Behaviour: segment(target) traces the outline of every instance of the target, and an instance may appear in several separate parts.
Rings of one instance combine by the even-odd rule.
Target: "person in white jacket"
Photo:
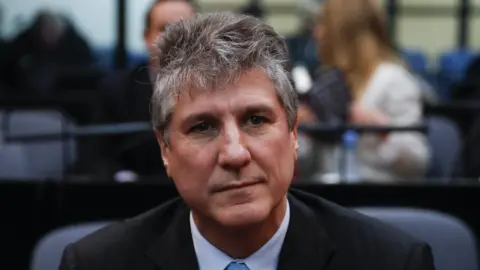
[[[421,87],[416,79],[405,67],[388,38],[384,14],[380,7],[373,0],[326,0],[316,22],[315,35],[320,45],[318,52],[324,66],[338,69],[343,74],[350,89],[351,102],[349,106],[348,121],[353,124],[375,126],[412,126],[422,122],[422,98]],[[385,134],[364,134],[360,136],[357,149],[358,164],[357,165],[360,177],[368,181],[386,183],[391,182],[414,181],[423,177],[427,169],[430,154],[426,137],[418,132],[401,132]],[[332,153],[327,150],[323,152],[327,159]]]

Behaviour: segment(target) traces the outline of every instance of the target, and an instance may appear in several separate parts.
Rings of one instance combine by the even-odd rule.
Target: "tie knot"
[[[246,264],[238,262],[232,262],[223,270],[250,270],[247,266]]]

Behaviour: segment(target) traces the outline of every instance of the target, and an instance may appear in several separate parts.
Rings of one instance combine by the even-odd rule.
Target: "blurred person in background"
[[[265,15],[265,10],[262,5],[260,0],[251,0],[246,6],[240,9],[240,12],[241,14],[250,15],[260,19],[263,19]]]
[[[14,38],[9,44],[7,51],[5,74],[8,86],[15,94],[19,92],[42,96],[50,96],[55,93],[58,76],[66,69],[88,68],[92,66],[94,62],[94,58],[91,49],[86,41],[75,28],[72,22],[64,16],[48,11],[40,11],[35,18],[31,26]]]
[[[102,123],[120,123],[149,121],[151,116],[148,105],[154,89],[153,82],[157,79],[154,74],[155,66],[152,58],[150,63],[143,63],[134,68],[115,72],[103,80],[100,85],[101,100],[103,111]],[[108,175],[115,174],[119,181],[124,178],[136,177],[136,175],[165,175],[154,134],[147,133],[145,134],[135,134],[120,136],[106,140],[102,155],[105,161],[97,163],[100,167],[106,166]],[[146,49],[151,55],[156,53],[155,41],[161,36],[168,24],[193,16],[195,12],[192,1],[184,0],[155,0],[145,14],[145,24],[143,34],[143,38]]]
[[[292,82],[300,98],[301,103],[298,112],[300,122],[304,123],[341,124],[346,121],[345,114],[348,97],[345,93],[348,93],[348,87],[341,73],[337,70],[333,68],[327,69],[322,69],[321,60],[318,54],[317,45],[318,40],[314,38],[315,21],[319,11],[323,3],[323,0],[302,0],[297,3],[297,14],[303,20],[298,34],[286,39],[289,48],[292,71]],[[318,169],[319,160],[318,141],[314,139],[308,134],[299,131],[299,159],[297,165],[297,171],[298,179],[309,181],[311,177]],[[329,142],[327,143],[337,142],[337,137],[330,138],[322,137],[322,143]],[[325,93],[336,93],[335,97],[335,102],[324,101],[329,98]]]
[[[305,121],[314,122],[317,115],[336,113],[340,122],[344,119],[352,124],[372,126],[406,126],[418,124],[422,121],[422,94],[418,81],[406,68],[389,40],[384,13],[373,0],[326,0],[318,14],[315,35],[319,45],[318,52],[324,67],[333,69],[330,74],[322,78],[324,85],[337,84],[343,77],[345,84],[340,87],[325,87],[321,103],[316,106],[303,106]],[[374,182],[399,182],[419,179],[424,175],[428,165],[429,151],[425,136],[416,132],[406,133],[374,134],[361,135],[357,149],[358,169],[360,178]],[[324,148],[323,153],[327,159],[335,147],[331,149]],[[314,85],[312,91],[316,90]]]

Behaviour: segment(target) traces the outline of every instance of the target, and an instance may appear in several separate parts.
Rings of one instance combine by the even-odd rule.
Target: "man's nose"
[[[218,159],[219,165],[232,169],[238,169],[247,165],[248,165],[251,160],[251,156],[249,151],[242,140],[242,133],[237,125],[231,124],[224,129],[224,138],[222,147],[220,151]]]

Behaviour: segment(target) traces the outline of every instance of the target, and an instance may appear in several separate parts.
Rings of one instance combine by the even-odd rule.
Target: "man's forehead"
[[[274,110],[276,106],[280,106],[272,83],[267,77],[263,78],[248,78],[252,76],[247,76],[248,80],[242,80],[231,86],[217,90],[190,90],[186,89],[177,97],[176,104],[174,111],[178,111],[182,114],[189,114],[199,112],[205,113],[210,112],[214,113],[242,111],[256,108],[261,109],[267,109]]]
[[[196,111],[218,111],[216,112],[225,111],[237,111],[255,107],[268,107],[273,109],[277,104],[278,102],[274,94],[270,93],[270,89],[257,89],[253,91],[249,89],[240,89],[235,91],[229,90],[224,90],[196,92],[192,93],[185,92],[179,95],[177,99],[176,109],[186,110],[193,114]]]

